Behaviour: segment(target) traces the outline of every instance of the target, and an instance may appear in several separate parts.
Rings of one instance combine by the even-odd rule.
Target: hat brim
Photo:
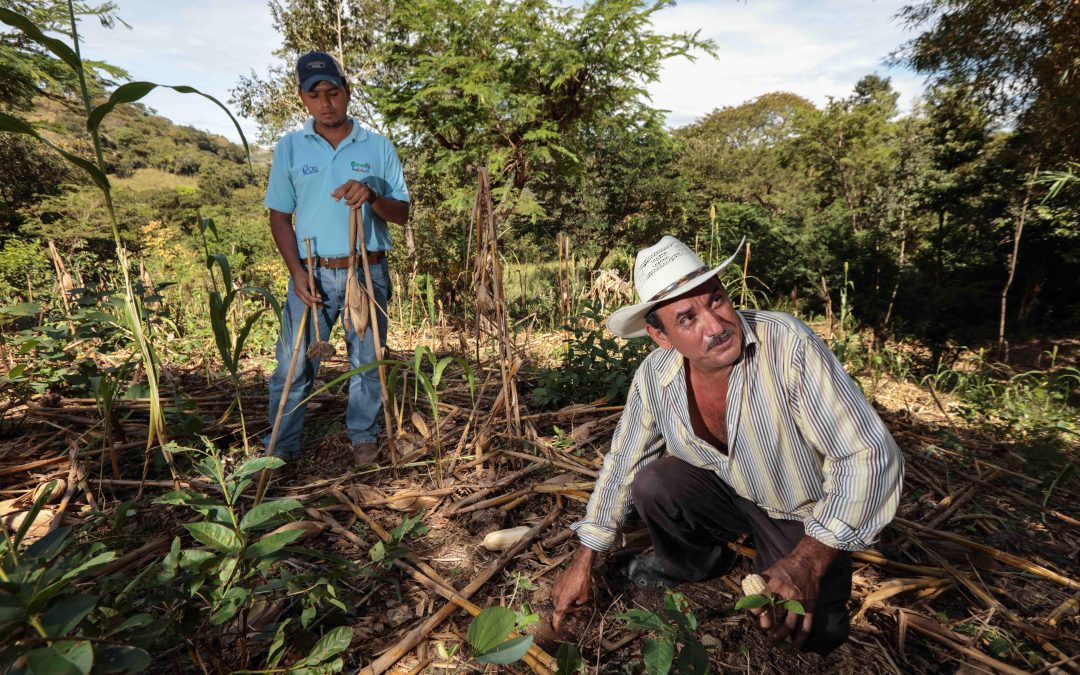
[[[655,306],[667,300],[673,299],[685,294],[712,279],[725,268],[734,261],[745,241],[745,236],[734,253],[714,269],[689,281],[668,296],[659,300],[640,303],[622,308],[613,312],[606,322],[608,329],[617,336],[625,338],[643,337],[648,335],[645,317]]]
[[[301,83],[301,89],[306,92],[311,91],[316,84],[321,81],[325,81],[330,83],[339,88],[344,86],[343,78],[332,75],[322,74],[318,74],[309,77]]]

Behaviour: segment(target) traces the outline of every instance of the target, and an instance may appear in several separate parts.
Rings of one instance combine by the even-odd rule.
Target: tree
[[[71,69],[42,46],[26,37],[21,31],[0,32],[0,109],[28,110],[35,96],[46,96],[62,101],[67,101],[77,94],[78,81]],[[0,0],[0,8],[11,10],[27,17],[44,32],[61,34],[70,40],[71,32],[67,0]],[[97,18],[104,27],[113,28],[117,22],[124,23],[116,15],[117,6],[111,1],[99,5],[83,2],[74,2],[75,16]],[[125,71],[100,61],[86,61],[88,85],[98,92],[113,79],[126,78]]]

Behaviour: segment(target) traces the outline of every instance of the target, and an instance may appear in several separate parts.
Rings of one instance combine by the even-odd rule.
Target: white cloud
[[[701,36],[716,41],[716,58],[701,53],[695,62],[674,58],[663,67],[660,81],[648,87],[654,105],[670,111],[667,122],[673,126],[685,124],[719,107],[738,104],[771,91],[791,91],[821,105],[830,97],[846,96],[861,76],[874,72],[891,77],[906,108],[923,89],[921,78],[905,70],[886,68],[884,59],[910,37],[894,18],[904,0],[693,0],[659,11],[654,25],[659,32],[701,32]],[[281,40],[273,28],[266,0],[184,0],[172,3],[155,0],[120,0],[119,14],[133,29],[102,30],[94,19],[82,22],[86,58],[101,59],[128,70],[134,79],[193,86],[225,102],[242,73],[265,73]],[[177,123],[192,125],[239,140],[228,118],[205,99],[173,92],[153,92],[143,101]],[[255,123],[241,120],[249,140],[255,136]]]
[[[700,31],[700,37],[711,39],[716,43],[716,57],[699,53],[697,60],[673,59],[664,66],[660,81],[648,86],[654,105],[669,111],[668,123],[673,126],[686,124],[717,108],[735,105],[769,92],[784,91],[794,92],[821,106],[830,97],[845,97],[861,77],[874,72],[891,78],[905,108],[922,92],[922,79],[904,69],[886,67],[887,55],[911,37],[893,17],[904,3],[896,0],[869,2],[865,0],[821,0],[813,2],[785,2],[781,0],[754,0],[744,3],[721,0],[701,0],[683,3],[657,13],[656,30],[667,33]]]

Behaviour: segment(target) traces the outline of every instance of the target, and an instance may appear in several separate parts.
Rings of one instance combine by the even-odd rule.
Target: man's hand
[[[792,644],[797,649],[802,647],[810,633],[813,621],[813,614],[819,594],[822,578],[838,551],[808,536],[804,536],[789,555],[779,560],[761,574],[767,581],[766,591],[784,600],[798,600],[806,611],[804,615],[766,607],[750,610],[760,629],[768,633],[770,644],[776,644],[792,635]]]
[[[293,288],[298,298],[307,305],[313,307],[322,304],[322,299],[316,288],[309,288],[309,281],[307,271],[300,265],[298,269],[292,272]]]
[[[555,584],[552,592],[553,610],[552,626],[556,634],[560,632],[564,616],[568,613],[575,613],[584,609],[590,598],[592,565],[595,552],[582,544],[575,553],[574,558],[569,567],[560,575]]]
[[[331,193],[331,197],[336,201],[344,199],[351,209],[358,209],[372,198],[373,193],[367,185],[361,182],[354,180],[349,180]]]

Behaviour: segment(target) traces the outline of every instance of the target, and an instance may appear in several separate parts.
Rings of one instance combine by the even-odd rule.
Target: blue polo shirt
[[[309,118],[302,129],[288,133],[276,144],[264,203],[266,207],[281,212],[294,214],[294,226],[300,258],[305,258],[304,238],[311,237],[313,254],[323,257],[342,257],[348,255],[348,207],[344,201],[336,201],[329,195],[350,179],[366,183],[382,195],[401,201],[409,201],[401,163],[391,142],[386,137],[363,128],[354,118],[351,132],[335,149],[322,137],[315,132],[313,119]],[[386,222],[365,203],[361,209],[366,245],[369,251],[389,250],[392,246]]]

